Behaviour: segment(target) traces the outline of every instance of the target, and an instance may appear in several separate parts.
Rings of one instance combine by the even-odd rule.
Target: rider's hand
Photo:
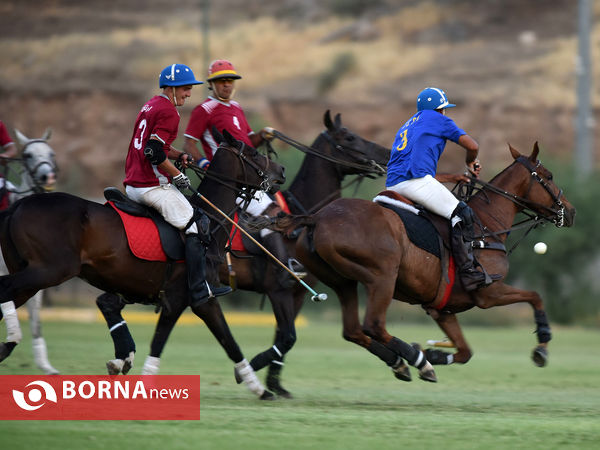
[[[205,158],[201,158],[201,159],[197,161],[197,166],[202,169],[207,170],[210,164],[210,162],[209,160]]]
[[[467,170],[473,175],[477,178],[479,178],[479,176],[481,169],[481,165],[479,160],[475,159],[474,161],[469,164],[467,164]]]
[[[194,161],[193,156],[188,153],[183,152],[185,153],[181,153],[177,159],[177,161],[181,163],[184,168],[186,168],[190,166]]]
[[[189,178],[183,173],[181,171],[180,173],[172,178],[173,183],[177,188],[181,190],[188,189],[191,185]]]
[[[260,131],[260,135],[264,140],[269,141],[273,140],[275,137],[275,133],[274,135],[275,130],[271,127],[265,127]]]

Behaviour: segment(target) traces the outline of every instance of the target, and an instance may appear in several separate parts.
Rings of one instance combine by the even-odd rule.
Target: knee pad
[[[452,214],[452,217],[459,217],[466,227],[472,226],[474,222],[474,214],[471,208],[464,202],[460,201],[455,209]]]

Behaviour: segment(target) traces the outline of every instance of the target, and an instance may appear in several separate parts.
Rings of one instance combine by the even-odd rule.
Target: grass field
[[[232,364],[203,325],[183,325],[175,329],[162,360],[162,374],[201,374],[201,420],[192,422],[120,421],[7,421],[0,423],[0,447],[4,449],[155,449],[389,449],[409,448],[472,449],[576,449],[598,448],[600,444],[599,331],[576,328],[555,328],[548,367],[542,369],[535,367],[528,357],[536,341],[531,328],[464,328],[475,354],[466,366],[437,367],[438,384],[430,384],[417,379],[415,369],[411,384],[396,380],[387,367],[368,352],[342,340],[340,323],[310,321],[298,330],[299,338],[284,370],[284,384],[296,398],[262,403],[233,381]],[[98,323],[45,322],[44,327],[52,364],[67,374],[103,374],[104,362],[112,356],[112,346],[105,326]],[[271,340],[273,331],[270,326],[250,326],[232,325],[233,332],[248,358],[266,348]],[[0,365],[0,374],[39,374],[32,361],[28,329],[11,357]],[[390,331],[406,340],[424,342],[428,339],[442,337],[434,324],[418,326],[398,323],[389,325]],[[132,324],[131,328],[138,343],[137,363],[131,373],[139,374],[154,326],[145,324]]]

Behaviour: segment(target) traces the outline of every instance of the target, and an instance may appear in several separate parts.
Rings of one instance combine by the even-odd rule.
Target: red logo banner
[[[95,375],[71,376],[2,375],[0,379],[0,420],[200,420],[200,375],[194,375],[99,376]]]

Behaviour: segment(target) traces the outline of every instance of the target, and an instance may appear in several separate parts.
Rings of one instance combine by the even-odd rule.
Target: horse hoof
[[[537,367],[542,367],[546,366],[548,359],[548,353],[546,348],[542,346],[538,346],[533,350],[532,355],[532,359],[534,363]]]
[[[235,380],[237,384],[241,384],[243,380],[238,371],[235,367],[234,369],[234,374]]]
[[[266,379],[266,387],[276,395],[276,396],[288,399],[292,399],[293,397],[291,393],[281,386],[279,381],[279,377],[269,374]]]
[[[260,400],[264,400],[271,401],[275,400],[276,398],[274,394],[267,390],[265,390],[261,396],[259,398]]]
[[[437,377],[434,371],[435,370],[427,370],[423,371],[419,371],[419,378],[425,381],[435,383],[437,382]]]
[[[16,346],[17,344],[14,342],[4,342],[0,343],[0,362],[1,362],[8,357]]]
[[[402,359],[397,364],[392,367],[392,371],[393,371],[395,377],[400,380],[408,382],[412,381],[412,377],[411,376],[409,367],[405,363]]]
[[[421,369],[419,372],[419,378],[425,381],[432,382],[434,383],[437,382],[437,377],[435,373],[434,369],[431,363],[427,362]]]
[[[108,372],[108,375],[119,375],[121,372],[124,366],[124,364],[123,360],[117,359],[113,359],[115,360],[111,360],[106,363],[106,367]]]

